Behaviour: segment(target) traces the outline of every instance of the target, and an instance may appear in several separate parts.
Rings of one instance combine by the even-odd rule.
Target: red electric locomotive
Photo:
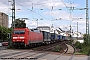
[[[15,28],[12,35],[12,40],[13,46],[19,47],[17,46],[24,47],[29,46],[29,45],[37,43],[42,43],[43,41],[43,36],[42,32],[38,31],[40,30],[35,29],[21,28]]]

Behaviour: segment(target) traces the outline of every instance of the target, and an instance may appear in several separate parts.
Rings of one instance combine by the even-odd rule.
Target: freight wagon
[[[58,40],[58,34],[52,33],[51,34],[51,40]]]
[[[62,37],[64,37],[62,35],[58,35],[58,40],[63,41]]]
[[[50,32],[42,31],[43,37],[43,41],[46,42],[50,42],[51,40],[51,36]]]

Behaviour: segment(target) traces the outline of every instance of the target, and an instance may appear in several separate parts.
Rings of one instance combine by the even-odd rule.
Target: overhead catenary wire
[[[69,7],[67,7],[63,0],[61,0],[64,4],[66,6],[67,10],[69,10],[69,13],[70,13],[69,18],[71,21],[70,21],[70,32],[71,32],[72,12],[74,10],[72,9],[72,3],[71,3],[71,0],[68,0],[68,3],[70,3],[71,6]],[[70,8],[70,9],[69,9]]]
[[[49,8],[45,7],[45,5],[41,4],[34,4],[37,5],[42,5],[43,6],[48,10],[51,10]]]
[[[23,5],[18,3],[19,5],[23,6],[23,7],[36,14],[37,15],[45,18],[45,19],[50,19],[44,16],[42,16],[41,14],[38,13],[33,10],[33,6],[32,6],[32,10],[31,10]],[[69,10],[68,7],[63,0],[61,0],[64,4],[68,11]],[[33,4],[32,5],[33,5]],[[42,5],[42,4],[41,5]]]
[[[70,13],[70,9],[69,8],[65,3],[63,0],[60,1],[63,2],[63,3],[67,9],[68,12]],[[54,8],[52,5],[51,13],[54,15],[52,12]],[[70,14],[70,15],[71,15],[72,14]]]
[[[42,15],[36,12],[33,10],[33,6],[32,6],[32,10],[31,10],[26,7],[24,5],[19,4],[18,2],[17,4],[19,4],[21,6],[38,15],[45,18],[45,19],[50,19],[43,16]],[[66,6],[66,4],[62,1],[66,7],[67,9],[69,8]],[[33,4],[32,4],[33,5]],[[41,5],[42,5],[42,4]]]
[[[78,0],[74,0],[73,3],[74,3]]]
[[[34,4],[37,5],[41,5],[45,7],[46,9],[51,10],[45,6],[45,4],[50,3],[51,4],[53,2],[47,2],[45,3],[40,3],[42,4],[38,3],[40,4]],[[54,2],[58,2],[59,3],[61,1],[52,1]],[[50,7],[52,7],[51,5]],[[55,7],[54,5],[53,7]]]
[[[68,9],[67,5],[65,4],[63,0],[61,0],[67,9]]]
[[[70,14],[70,9],[69,8],[65,3],[63,0],[61,0],[67,9],[67,12],[68,10]],[[69,0],[68,1],[69,3]]]
[[[33,10],[34,8],[33,7],[33,3],[32,6],[32,10],[26,7],[21,4],[17,3],[19,5],[25,8],[31,12],[37,14],[37,15],[49,20],[51,20],[47,18],[38,13]]]
[[[74,4],[70,1],[72,0],[69,0],[70,6],[71,4],[69,11],[70,14],[69,17],[72,21],[72,16],[73,8],[72,4]],[[70,23],[71,25],[71,22]]]
[[[10,7],[11,3],[9,2],[12,2],[8,0],[7,3],[8,1],[8,7],[9,5],[8,10],[8,15],[11,15],[11,8]]]
[[[40,16],[45,18],[45,19],[49,19],[36,12],[33,10],[33,6],[32,6],[32,10],[31,10],[26,7],[18,3],[18,4],[26,8],[26,9],[30,10],[31,12],[35,13]],[[68,11],[68,8],[65,3],[62,1],[66,7]],[[33,5],[33,4],[32,4]],[[42,5],[42,4],[41,5]],[[52,9],[51,10],[52,10]]]
[[[49,19],[45,17],[38,13],[33,10],[31,10],[28,8],[16,2],[17,4],[25,8],[31,12],[32,12],[46,19]],[[33,7],[32,6],[32,8],[33,8]]]
[[[72,18],[71,15],[71,9],[72,11],[71,7],[68,7],[63,0],[61,0],[67,9],[67,10],[69,14],[68,18],[69,16],[69,19]],[[72,0],[68,0],[68,3],[72,4],[71,1]],[[70,23],[71,25],[71,22]]]
[[[51,5],[51,9],[46,7],[46,6],[42,4],[45,4],[45,3],[41,4],[34,4],[35,5],[39,5],[43,6],[48,10],[50,10],[50,15],[52,13],[51,17],[53,15],[52,11],[54,7],[52,6]],[[33,3],[32,5],[32,9],[33,11]],[[42,9],[41,9],[39,10],[44,10]],[[51,19],[50,17],[49,20]]]

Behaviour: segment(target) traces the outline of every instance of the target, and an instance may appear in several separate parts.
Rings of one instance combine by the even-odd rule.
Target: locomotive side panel
[[[38,32],[30,31],[29,38],[30,38],[28,42],[31,43],[36,43],[43,42],[43,36],[41,32]]]

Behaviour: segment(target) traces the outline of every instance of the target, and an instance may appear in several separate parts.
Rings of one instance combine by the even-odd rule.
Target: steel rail
[[[76,51],[76,48],[72,45],[71,45],[74,49],[74,51],[72,55],[69,60],[72,60],[75,55]]]
[[[68,47],[67,47],[66,43],[63,44],[65,44],[67,48],[66,47],[66,51],[65,51],[59,55],[59,56],[54,59],[55,60],[56,60],[63,55],[68,51]]]

